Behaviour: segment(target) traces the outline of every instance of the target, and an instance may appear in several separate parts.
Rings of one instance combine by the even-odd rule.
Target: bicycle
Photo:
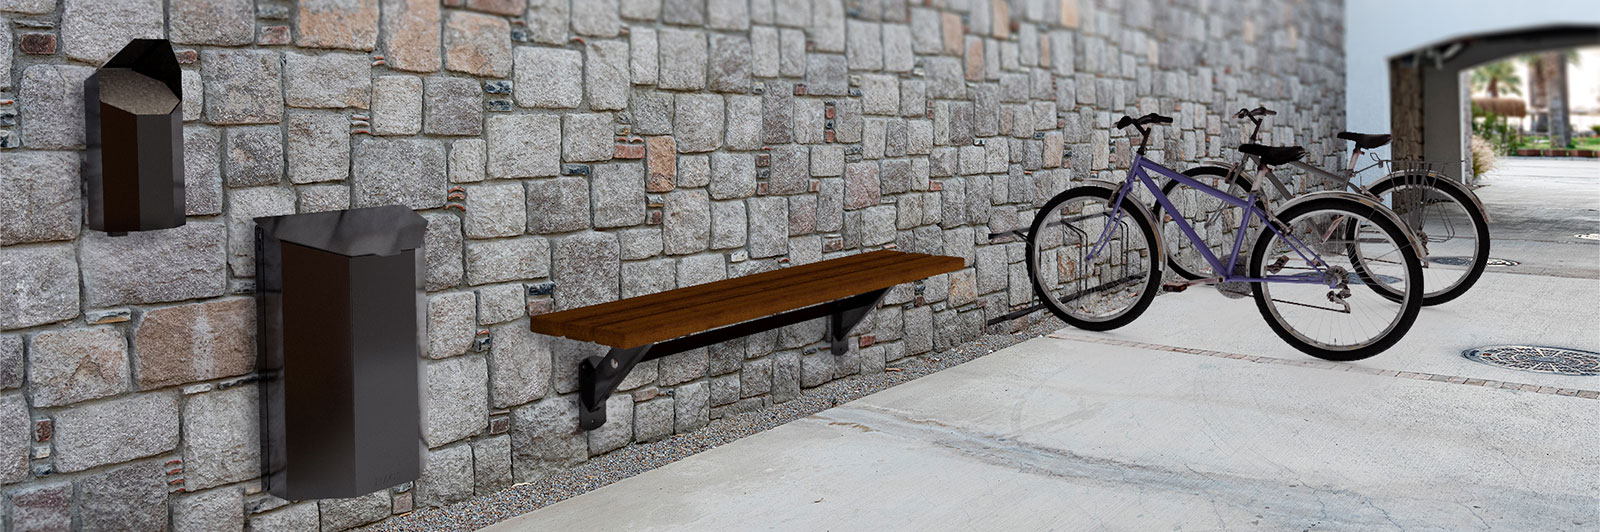
[[[1458,298],[1475,284],[1486,268],[1490,244],[1486,212],[1480,200],[1469,188],[1436,172],[1439,163],[1372,158],[1372,164],[1357,169],[1363,154],[1368,150],[1388,144],[1392,136],[1341,132],[1336,136],[1354,143],[1348,169],[1341,173],[1328,172],[1297,159],[1287,163],[1339,189],[1346,189],[1381,202],[1399,215],[1422,245],[1424,273],[1423,306],[1438,305]],[[1262,169],[1265,180],[1250,180],[1243,173],[1249,162],[1261,168],[1259,151],[1265,147],[1256,144],[1264,117],[1277,114],[1261,106],[1254,110],[1242,109],[1234,116],[1251,120],[1255,124],[1248,144],[1241,146],[1242,160],[1230,166],[1207,165],[1188,169],[1183,174],[1238,197],[1270,191],[1278,198],[1296,197],[1269,167]],[[1216,221],[1238,215],[1226,212],[1230,208],[1188,191],[1183,183],[1173,180],[1162,189],[1166,195],[1182,199],[1175,204],[1189,210],[1179,212],[1192,220],[1205,214],[1208,230],[1219,230]],[[1202,279],[1205,265],[1191,248],[1179,248],[1168,258],[1175,274],[1188,280]],[[1356,269],[1368,286],[1389,298],[1399,297],[1399,290],[1369,275],[1365,267]],[[1359,185],[1354,178],[1376,167],[1387,167],[1388,172],[1368,185]],[[1159,224],[1164,222],[1161,204],[1150,207]],[[1361,266],[1384,257],[1368,257],[1357,266]],[[1223,223],[1220,230],[1226,235],[1228,224]],[[1163,231],[1174,229],[1164,224]]]
[[[1378,203],[1358,195],[1335,191],[1314,193],[1289,201],[1276,213],[1266,210],[1254,193],[1241,200],[1145,158],[1152,124],[1168,124],[1173,119],[1152,113],[1138,119],[1124,116],[1115,127],[1135,127],[1143,136],[1122,184],[1092,180],[1056,195],[1043,205],[1026,235],[1028,276],[1042,305],[1073,327],[1101,331],[1126,325],[1143,313],[1157,294],[1165,261],[1165,244],[1148,209],[1128,195],[1140,183],[1170,212],[1178,212],[1150,174],[1179,181],[1243,210],[1245,225],[1255,220],[1263,227],[1252,246],[1247,274],[1236,273],[1245,233],[1236,235],[1226,262],[1211,252],[1181,214],[1173,217],[1182,233],[1219,274],[1213,281],[1249,284],[1258,309],[1275,333],[1295,348],[1320,359],[1347,361],[1370,357],[1395,344],[1412,325],[1421,307],[1421,266],[1415,243],[1399,218]],[[1362,282],[1346,261],[1361,248],[1399,258],[1395,263],[1373,264],[1374,274],[1390,277],[1405,289],[1399,299],[1357,296],[1349,287]],[[1376,229],[1361,239],[1311,239],[1312,233],[1359,223]],[[1281,164],[1279,152],[1263,158],[1267,165]]]

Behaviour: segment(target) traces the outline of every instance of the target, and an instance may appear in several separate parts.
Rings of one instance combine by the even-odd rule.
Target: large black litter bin
[[[421,441],[419,373],[421,334],[425,331],[423,289],[425,219],[402,205],[257,218],[257,287],[263,476],[271,493],[287,500],[354,497],[417,479],[425,446]]]
[[[87,155],[88,224],[93,229],[115,234],[177,227],[185,223],[185,205],[181,71],[169,42],[161,39],[135,39],[84,81],[85,117],[85,136]]]

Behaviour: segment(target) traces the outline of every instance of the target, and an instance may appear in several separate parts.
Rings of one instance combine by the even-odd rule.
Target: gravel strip
[[[803,391],[799,398],[756,411],[727,415],[694,432],[675,435],[652,443],[636,443],[591,459],[566,471],[448,506],[423,509],[361,529],[368,532],[423,531],[466,531],[481,528],[599,488],[718,446],[986,355],[1031,338],[1043,336],[1064,326],[1059,320],[1051,317],[1017,332],[988,334],[976,340],[946,351],[901,359],[887,365],[900,370],[876,374],[851,376]]]

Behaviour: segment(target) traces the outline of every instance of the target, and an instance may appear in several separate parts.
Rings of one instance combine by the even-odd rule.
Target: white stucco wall
[[[1348,130],[1366,133],[1381,133],[1390,131],[1389,94],[1387,62],[1390,57],[1448,38],[1552,24],[1600,23],[1600,4],[1593,0],[1522,0],[1515,2],[1495,0],[1346,0],[1346,121]],[[1379,154],[1387,158],[1387,148]]]

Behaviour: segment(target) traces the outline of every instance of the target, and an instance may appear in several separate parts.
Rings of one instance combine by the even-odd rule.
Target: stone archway
[[[1470,131],[1463,126],[1470,115],[1468,85],[1464,80],[1467,69],[1502,58],[1536,52],[1600,44],[1600,25],[1547,25],[1460,37],[1428,45],[1390,58],[1391,131],[1395,135],[1392,151],[1395,159],[1420,158],[1432,161],[1462,161],[1462,164],[1447,164],[1444,171],[1453,178],[1462,179],[1470,165]]]

